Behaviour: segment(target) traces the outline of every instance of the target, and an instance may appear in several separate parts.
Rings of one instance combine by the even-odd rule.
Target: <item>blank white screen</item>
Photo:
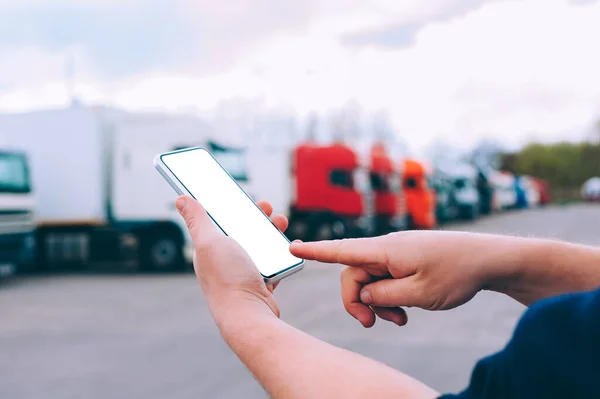
[[[205,149],[195,149],[162,156],[162,161],[212,217],[225,233],[239,243],[252,259],[263,276],[269,277],[300,263],[301,259],[294,256],[289,252],[289,242],[227,173]]]

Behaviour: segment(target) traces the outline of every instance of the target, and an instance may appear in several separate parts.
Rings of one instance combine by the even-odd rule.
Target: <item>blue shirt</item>
[[[517,398],[541,398],[545,399],[562,398],[574,399],[585,398],[600,399],[600,289],[591,292],[562,295],[537,302],[528,309],[519,322],[511,340],[503,350],[478,362],[472,374],[470,384],[462,393],[455,395],[443,395],[442,399]]]

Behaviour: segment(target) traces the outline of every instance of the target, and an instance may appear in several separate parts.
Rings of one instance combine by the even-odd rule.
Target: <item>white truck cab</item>
[[[35,251],[35,201],[30,176],[28,159],[25,153],[0,145],[0,278],[10,276],[22,268],[28,268],[33,264]]]

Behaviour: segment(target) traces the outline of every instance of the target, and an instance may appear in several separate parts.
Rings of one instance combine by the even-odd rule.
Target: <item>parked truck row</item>
[[[391,155],[382,141],[360,149],[342,141],[323,143],[307,140],[288,147],[241,142],[195,117],[128,113],[105,108],[79,107],[0,116],[0,246],[0,274],[11,274],[18,268],[34,271],[46,271],[119,264],[125,269],[148,271],[170,271],[184,268],[191,261],[192,251],[183,222],[174,208],[174,194],[151,166],[156,153],[192,146],[205,146],[253,198],[270,200],[277,212],[285,213],[291,223],[286,234],[291,239],[312,240],[379,235],[407,229],[431,229],[442,223],[459,218],[474,220],[483,214],[549,202],[548,190],[544,183],[529,177],[516,177],[504,172],[481,169],[467,163],[433,167],[427,162]]]

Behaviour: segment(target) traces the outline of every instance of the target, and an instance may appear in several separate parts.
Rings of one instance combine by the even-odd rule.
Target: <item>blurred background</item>
[[[590,0],[549,0],[315,1],[233,0],[225,2],[192,1],[0,0],[0,398],[236,398],[262,398],[266,395],[219,337],[190,268],[191,248],[181,220],[174,207],[175,194],[152,167],[155,154],[191,146],[206,146],[253,198],[268,200],[291,221],[287,237],[306,240],[374,236],[402,230],[440,229],[554,238],[595,245],[600,244],[600,62],[597,52],[600,32],[600,1]],[[380,322],[367,331],[344,312],[339,296],[339,266],[309,263],[303,272],[286,279],[275,292],[285,321],[319,338],[387,363],[445,392],[456,392],[466,386],[476,360],[503,348],[524,308],[506,297],[484,291],[462,308],[434,314],[409,308],[409,325],[400,328]]]

